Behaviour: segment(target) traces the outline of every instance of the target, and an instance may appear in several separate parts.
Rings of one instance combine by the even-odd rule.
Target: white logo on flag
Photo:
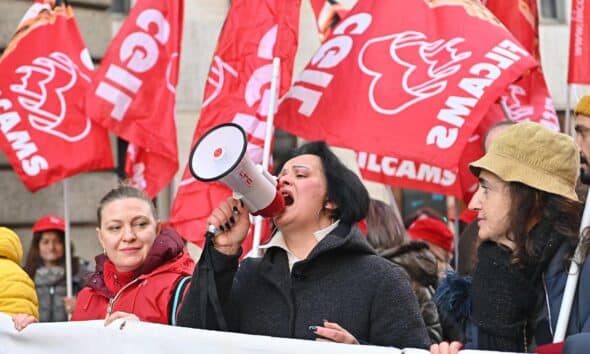
[[[39,57],[33,60],[32,64],[20,66],[15,72],[22,75],[20,79],[21,83],[10,85],[11,91],[17,95],[19,103],[29,112],[28,118],[32,127],[39,130],[69,142],[74,142],[84,139],[91,130],[91,120],[86,116],[85,127],[79,132],[70,132],[60,131],[68,128],[63,124],[68,115],[67,108],[68,104],[64,96],[76,85],[79,76],[84,80],[90,82],[89,78],[78,70],[77,66],[65,53],[55,52],[46,57]]]
[[[369,98],[372,108],[381,114],[394,115],[419,102],[430,98],[444,91],[447,85],[446,78],[458,72],[461,67],[460,62],[472,56],[470,51],[459,52],[457,45],[463,42],[464,38],[454,38],[449,40],[439,39],[430,43],[422,32],[406,31],[400,33],[374,38],[365,43],[359,54],[358,61],[361,70],[366,74],[373,77],[369,90]],[[382,55],[388,55],[394,63],[388,63],[387,67],[378,67]],[[403,92],[391,93],[391,83],[401,82]],[[369,50],[373,54],[366,54]]]
[[[534,111],[533,105],[523,105],[519,97],[523,97],[523,98],[527,96],[527,91],[521,86],[516,84],[512,84],[507,87],[509,92],[508,97],[507,104],[510,111],[511,119],[515,121],[519,121],[528,120],[532,118]]]

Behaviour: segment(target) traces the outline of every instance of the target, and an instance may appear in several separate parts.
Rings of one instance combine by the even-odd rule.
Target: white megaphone
[[[247,141],[245,132],[239,125],[232,123],[226,123],[213,128],[202,136],[196,144],[190,154],[189,167],[191,173],[197,180],[205,182],[219,181],[231,189],[237,199],[241,199],[252,215],[259,215],[267,217],[272,217],[283,211],[285,204],[283,196],[278,192],[276,179],[261,167],[254,165],[246,152],[247,148]]]

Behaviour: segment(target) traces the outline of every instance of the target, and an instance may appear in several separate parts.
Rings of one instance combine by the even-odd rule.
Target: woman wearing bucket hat
[[[33,226],[33,236],[24,269],[34,281],[39,302],[39,322],[48,322],[67,321],[75,306],[76,300],[75,296],[84,286],[84,276],[90,272],[89,263],[73,255],[72,247],[72,281],[73,297],[66,297],[65,244],[65,227],[64,220],[58,216],[48,215],[39,219]]]
[[[566,280],[568,265],[579,239],[578,232],[582,207],[574,190],[579,171],[579,153],[571,138],[567,135],[556,133],[536,123],[524,122],[510,127],[495,139],[487,153],[480,159],[470,164],[471,172],[479,178],[480,186],[468,207],[478,213],[479,237],[482,241],[478,251],[478,260],[471,283],[450,274],[436,292],[440,311],[451,314],[463,326],[465,347],[473,349],[525,352],[537,345],[551,343]],[[568,327],[568,334],[590,331],[590,262],[583,262],[580,281]],[[458,344],[442,343],[431,347],[431,353],[456,352]],[[588,244],[583,247],[584,261],[588,252]]]

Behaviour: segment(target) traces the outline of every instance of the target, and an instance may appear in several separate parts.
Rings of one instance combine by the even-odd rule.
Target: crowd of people
[[[23,252],[19,237],[10,229],[0,228],[0,280],[0,311],[11,315],[18,331],[36,322],[105,319],[105,324],[121,319],[269,336],[383,346],[429,348],[432,353],[455,353],[461,348],[519,352],[528,352],[552,342],[571,261],[579,265],[579,277],[565,338],[576,338],[565,351],[584,347],[590,340],[581,334],[590,332],[590,240],[580,228],[583,204],[576,192],[576,184],[590,182],[590,96],[585,96],[575,108],[575,141],[567,135],[554,132],[535,122],[502,123],[492,128],[485,140],[485,155],[468,166],[480,185],[467,207],[477,216],[459,238],[459,272],[452,269],[456,238],[443,217],[431,209],[421,209],[403,221],[395,207],[371,198],[358,176],[346,167],[323,142],[311,142],[294,149],[277,170],[278,189],[285,200],[286,208],[272,219],[276,228],[261,257],[240,258],[250,224],[249,212],[241,201],[232,197],[219,203],[207,220],[217,231],[206,243],[196,266],[186,249],[180,234],[160,222],[153,202],[141,191],[125,183],[108,192],[98,204],[96,234],[105,252],[95,257],[95,266],[91,270],[87,261],[71,256],[73,296],[66,296],[64,220],[56,216],[45,216],[36,222],[24,269],[19,268]]]

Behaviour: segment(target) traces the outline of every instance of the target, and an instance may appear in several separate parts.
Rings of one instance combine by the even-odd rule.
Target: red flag
[[[587,0],[572,0],[569,55],[568,78],[568,83],[581,84],[590,84],[590,2]]]
[[[112,168],[113,164],[109,138],[106,130],[94,125],[83,109],[83,97],[90,83],[92,61],[78,29],[71,6],[54,6],[39,2],[33,4],[28,10],[0,59],[0,147],[5,153],[8,160],[27,188],[32,191],[49,185],[69,176],[86,171]]]
[[[559,121],[540,66],[538,66],[523,75],[521,79],[509,85],[506,93],[503,98],[509,110],[512,121],[533,121],[538,122],[556,131],[560,130]],[[508,2],[500,0],[482,0],[485,4],[507,28],[527,51],[540,63],[537,0],[525,0]]]
[[[222,123],[233,122],[243,127],[248,135],[248,152],[254,163],[261,164],[269,99],[273,57],[279,57],[281,61],[279,96],[286,92],[291,82],[292,70],[297,46],[300,0],[233,0],[215,51],[204,95],[201,116],[195,131],[192,146],[205,132]],[[186,167],[174,202],[171,215],[171,223],[185,238],[202,246],[203,236],[206,230],[206,220],[215,206],[231,194],[230,190],[219,183],[204,183],[196,181]],[[244,242],[243,247],[246,254],[248,248]]]
[[[467,157],[462,157],[460,164],[461,168],[449,169],[442,168],[438,166],[390,156],[382,156],[377,154],[364,152],[357,152],[357,163],[363,179],[394,186],[456,196],[460,198],[469,198],[478,186],[477,179],[469,173],[467,167],[471,158],[476,159],[481,156],[481,136],[477,134],[470,138],[470,142],[466,147]],[[342,1],[338,2],[333,0],[310,0],[316,20],[321,41],[325,41],[331,32],[348,13],[356,3],[356,0]],[[467,173],[463,173],[463,167]]]
[[[331,37],[321,47],[280,104],[276,126],[309,140],[325,139],[328,143],[370,153],[436,166],[442,169],[456,169],[468,141],[485,113],[506,87],[528,69],[536,65],[535,61],[495,19],[484,6],[476,2],[459,4],[442,2],[386,0],[371,0],[358,3],[333,31]],[[393,8],[396,12],[396,21],[391,21],[390,13]]]
[[[144,190],[152,198],[169,183],[178,169],[178,158],[175,119],[175,101],[183,18],[183,0],[140,0],[135,5],[108,49],[100,67],[93,79],[93,84],[87,95],[87,108],[95,121],[129,142],[125,169],[127,174],[136,186]]]
[[[480,123],[475,134],[470,137],[459,162],[456,168],[446,169],[433,165],[363,153],[358,154],[360,170],[364,178],[393,185],[456,196],[468,202],[478,185],[476,178],[468,171],[468,164],[483,154],[482,139],[489,127],[499,121],[507,118],[498,104],[493,104],[484,117],[485,122]],[[516,82],[509,85],[503,99],[514,121],[523,121],[530,120],[539,122],[559,132],[559,122],[540,67],[535,67]],[[537,5],[535,0],[513,2],[501,2],[497,0],[488,0],[483,3],[498,17],[529,53],[539,61]]]
[[[436,193],[451,195],[468,200],[475,191],[478,185],[477,179],[469,173],[468,164],[482,155],[481,135],[475,134],[470,139],[464,150],[468,153],[463,155],[458,167],[453,169],[446,169],[438,166],[390,156],[381,156],[377,154],[362,152],[357,152],[357,163],[363,179],[390,185]],[[321,41],[325,41],[331,32],[348,13],[356,3],[356,0],[342,1],[338,2],[333,0],[310,0],[317,23]]]

